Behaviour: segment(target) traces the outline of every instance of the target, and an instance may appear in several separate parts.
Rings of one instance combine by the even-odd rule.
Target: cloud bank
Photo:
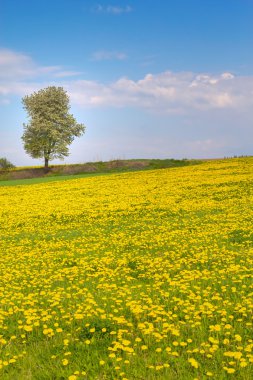
[[[65,85],[74,101],[81,106],[131,107],[139,107],[161,112],[181,113],[191,109],[202,111],[209,109],[238,108],[250,106],[253,102],[253,78],[240,77],[236,77],[230,73],[224,73],[215,76],[206,74],[197,74],[189,72],[182,72],[176,73],[168,71],[157,74],[148,74],[142,79],[135,81],[128,78],[122,78],[108,85],[85,80],[73,81]]]
[[[0,50],[0,104],[8,104],[12,96],[22,96],[49,85],[57,85],[62,86],[70,93],[71,101],[81,107],[130,107],[146,109],[153,112],[177,114],[185,114],[192,111],[203,112],[216,109],[237,110],[242,111],[253,107],[253,77],[236,76],[228,71],[218,74],[207,73],[177,72],[167,71],[156,74],[149,73],[139,80],[133,80],[124,76],[109,84],[83,79],[73,79],[79,72],[65,70],[62,66],[39,66],[27,55],[6,50]],[[112,54],[104,52],[97,54],[97,59],[109,59],[117,54]]]

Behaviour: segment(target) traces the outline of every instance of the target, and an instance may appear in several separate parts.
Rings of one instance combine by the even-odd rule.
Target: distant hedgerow
[[[9,161],[5,158],[0,158],[0,169],[8,169],[13,168],[16,166],[14,165]]]

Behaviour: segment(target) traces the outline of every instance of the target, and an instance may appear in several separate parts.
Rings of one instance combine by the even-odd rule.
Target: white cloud
[[[0,104],[5,105],[10,103],[10,100],[8,96],[14,95],[23,96],[55,82],[57,83],[58,78],[64,78],[76,76],[81,74],[80,72],[64,70],[60,65],[48,66],[41,66],[35,63],[33,59],[28,55],[10,50],[6,49],[0,49]]]
[[[67,70],[61,66],[39,66],[27,55],[6,50],[0,50],[0,101],[3,105],[13,95],[22,96],[49,85],[57,85],[64,86],[71,96],[71,101],[81,107],[131,107],[145,109],[157,113],[186,114],[190,112],[203,112],[216,109],[221,110],[233,109],[238,110],[252,109],[253,103],[253,77],[236,76],[228,72],[224,72],[219,75],[213,75],[209,73],[175,72],[168,71],[156,74],[150,73],[138,80],[122,77],[110,84],[106,84],[88,80],[72,79],[76,75],[81,75],[81,73]],[[97,59],[123,58],[119,53],[97,52]]]
[[[9,105],[10,104],[10,100],[8,98],[4,98],[3,96],[2,100],[0,97],[0,105]]]
[[[126,54],[121,52],[110,51],[100,50],[102,51],[97,51],[92,54],[92,60],[96,61],[109,60],[124,60],[128,57],[127,56]]]
[[[22,53],[17,53],[7,49],[1,49],[0,52],[0,65],[10,65],[18,63],[22,63],[20,64],[26,63],[30,61],[30,58],[25,55],[21,54]]]
[[[15,95],[20,96],[31,93],[38,90],[39,88],[44,87],[43,83],[27,82],[22,81],[18,82],[12,81],[14,82],[8,82],[1,83],[0,81],[0,96],[5,96],[3,97]],[[47,86],[47,83],[45,83],[45,86]]]
[[[235,77],[233,74],[232,74],[228,72],[226,72],[221,75],[222,79],[229,79],[227,80],[232,79]]]
[[[107,13],[111,14],[118,15],[125,13],[128,13],[133,11],[132,7],[131,7],[128,5],[124,7],[121,6],[111,5],[102,6],[101,4],[96,4],[98,5],[94,8],[95,12],[102,13]]]
[[[110,5],[106,7],[106,11],[109,13],[118,14],[124,13],[128,13],[132,11],[132,8],[129,6],[122,7],[118,6],[112,6]]]
[[[196,74],[189,72],[174,73],[169,71],[158,74],[148,74],[142,79],[135,81],[124,77],[108,85],[101,83],[92,82],[80,80],[66,83],[66,87],[70,93],[73,100],[81,106],[125,107],[130,106],[144,108],[157,112],[174,113],[186,113],[193,110],[202,111],[213,109],[238,109],[253,105],[253,77],[242,77],[228,76],[228,73],[215,76],[204,74]]]
[[[17,80],[26,80],[41,77],[68,77],[81,74],[79,72],[63,70],[61,66],[57,65],[51,66],[41,66],[35,63],[33,59],[28,55],[22,53],[16,52],[6,49],[0,49],[0,79],[2,83],[4,81],[9,82],[9,81],[13,82]]]
[[[54,77],[59,78],[69,77],[78,76],[84,73],[81,72],[73,71],[62,70],[64,71],[59,70],[61,71],[59,71],[54,73]]]

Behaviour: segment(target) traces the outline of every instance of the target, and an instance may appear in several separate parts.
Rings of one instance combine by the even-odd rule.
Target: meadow
[[[248,380],[253,379],[253,280],[253,158],[240,158],[204,162],[199,165],[166,169],[124,173],[29,185],[0,186],[0,378],[4,380],[82,380],[86,379],[113,380],[182,380],[225,379]]]

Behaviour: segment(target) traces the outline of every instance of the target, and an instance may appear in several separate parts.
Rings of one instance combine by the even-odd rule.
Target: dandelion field
[[[178,168],[110,175],[50,183],[0,188],[0,371],[0,379],[7,380],[121,379],[126,380],[232,379],[251,380],[253,374],[253,158],[243,158],[206,162],[200,165]]]

